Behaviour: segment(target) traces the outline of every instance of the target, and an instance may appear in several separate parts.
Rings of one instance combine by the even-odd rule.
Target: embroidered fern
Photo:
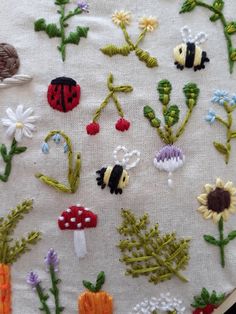
[[[189,281],[180,273],[180,270],[184,270],[188,263],[189,259],[189,239],[177,239],[175,233],[171,233],[160,235],[158,223],[149,229],[148,228],[149,221],[148,218],[148,214],[144,214],[141,218],[136,218],[135,216],[130,210],[122,209],[121,215],[123,219],[123,223],[118,229],[119,234],[124,237],[120,242],[118,246],[122,254],[121,262],[125,263],[127,267],[126,274],[134,277],[138,277],[142,275],[148,276],[149,282],[156,284],[163,281],[171,279],[173,276],[177,276],[181,281],[185,282]]]

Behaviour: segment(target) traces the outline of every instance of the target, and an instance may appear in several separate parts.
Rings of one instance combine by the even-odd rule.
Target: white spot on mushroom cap
[[[65,218],[62,216],[60,216],[59,219],[59,221],[64,221]]]
[[[78,215],[80,215],[84,212],[81,210],[80,210],[78,211]]]
[[[76,221],[76,217],[75,219],[74,217],[70,219],[72,221],[70,222],[75,222]]]
[[[71,211],[71,209],[69,208],[66,210],[69,214]]]
[[[65,227],[68,228],[69,227],[69,223],[65,223]]]
[[[90,216],[89,218],[88,216],[86,219],[85,217],[85,222],[90,222],[91,220]]]
[[[79,222],[77,225],[78,228],[81,228],[82,226],[81,222],[80,224]]]
[[[91,210],[89,208],[85,208],[86,212],[87,211]]]
[[[81,204],[76,204],[77,207],[81,207]]]

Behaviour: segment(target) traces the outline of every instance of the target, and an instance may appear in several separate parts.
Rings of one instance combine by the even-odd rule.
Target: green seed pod
[[[236,22],[232,22],[228,23],[226,27],[225,26],[225,31],[230,35],[236,33]]]
[[[224,6],[224,1],[222,0],[215,0],[213,4],[213,7],[217,10],[222,11]]]
[[[154,110],[149,106],[145,106],[144,109],[144,115],[149,121],[152,126],[152,127],[159,128],[161,123],[161,121],[157,118],[156,118]]]
[[[177,123],[179,120],[179,115],[180,111],[178,107],[179,106],[173,105],[171,106],[170,106],[164,116],[166,125],[170,127]]]
[[[180,13],[184,13],[192,11],[196,6],[196,0],[185,0],[185,1],[182,6]]]
[[[196,103],[199,93],[199,89],[195,83],[189,83],[184,86],[183,91],[185,95],[186,99],[186,104],[188,108],[191,108],[195,106],[197,102]]]
[[[166,106],[169,102],[170,100],[170,96],[172,88],[172,87],[169,81],[167,80],[161,80],[158,84],[157,89],[159,93],[159,99],[162,104]]]
[[[232,49],[230,56],[230,57],[232,61],[236,61],[236,49]]]

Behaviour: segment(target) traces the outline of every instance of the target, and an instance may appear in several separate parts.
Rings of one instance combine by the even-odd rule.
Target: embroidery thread
[[[118,228],[118,231],[123,238],[118,245],[122,255],[120,261],[127,265],[126,275],[131,275],[133,278],[141,276],[146,276],[151,283],[156,284],[170,279],[175,276],[184,282],[188,281],[180,272],[180,270],[184,270],[188,264],[189,258],[189,239],[177,239],[175,233],[168,233],[161,236],[159,230],[159,225],[156,224],[148,230],[149,219],[148,218],[148,214],[144,214],[142,217],[138,218],[133,214],[131,210],[122,209],[121,215],[123,219],[122,225]]]
[[[184,314],[185,312],[185,308],[182,301],[176,298],[171,296],[170,293],[162,294],[164,293],[162,293],[159,298],[151,297],[153,298],[147,299],[136,305],[133,309],[129,314],[141,314],[139,313],[152,314],[162,313],[171,314]]]
[[[210,17],[210,22],[215,22],[219,20],[223,26],[224,34],[226,40],[228,52],[228,56],[229,70],[231,74],[233,71],[234,63],[236,60],[236,48],[233,47],[231,36],[236,33],[236,23],[233,21],[228,22],[225,17],[223,13],[224,4],[225,4],[223,0],[212,0],[212,5],[208,4],[203,1],[197,0],[185,0],[183,3],[180,13],[184,13],[193,11],[197,6],[202,7],[207,9],[212,13],[213,13]]]
[[[236,139],[236,129],[233,130],[233,113],[236,108],[236,95],[232,95],[230,99],[228,92],[221,90],[216,90],[211,101],[215,104],[222,106],[225,111],[227,116],[227,120],[226,120],[218,115],[216,113],[213,109],[209,109],[208,113],[205,119],[205,120],[211,124],[212,124],[216,121],[220,123],[222,126],[226,128],[226,136],[227,140],[225,144],[224,144],[214,141],[213,144],[216,150],[225,157],[225,161],[227,165],[228,164],[231,152],[231,141],[232,139]]]
[[[91,123],[86,126],[87,134],[92,135],[96,135],[100,130],[100,126],[97,121],[100,117],[102,112],[108,104],[110,100],[113,100],[119,116],[121,118],[117,121],[115,126],[117,130],[123,132],[128,130],[130,126],[130,122],[125,119],[123,110],[117,96],[116,97],[116,93],[120,92],[123,93],[128,93],[133,91],[133,90],[132,86],[128,85],[124,85],[116,86],[113,85],[113,75],[110,73],[107,80],[107,86],[109,90],[108,94],[100,106],[96,111],[93,117],[93,119]]]
[[[214,236],[208,235],[203,235],[205,241],[215,246],[218,246],[220,250],[220,256],[221,266],[224,267],[225,265],[225,247],[228,243],[236,238],[236,230],[231,231],[225,238],[224,233],[224,221],[228,221],[230,214],[236,213],[236,187],[234,187],[233,183],[229,181],[225,184],[220,178],[217,178],[215,185],[206,184],[204,188],[204,193],[197,198],[200,204],[198,210],[202,215],[204,219],[212,219],[215,224],[218,223],[219,237],[218,241]]]
[[[80,97],[80,87],[76,82],[76,81],[70,78],[66,77],[59,77],[51,81],[51,83],[48,88],[47,97],[49,105],[54,109],[59,111],[62,112],[67,112],[74,109],[79,103]]]
[[[14,209],[11,209],[7,216],[0,218],[0,314],[12,314],[12,306],[11,302],[12,298],[11,283],[11,267],[22,255],[30,250],[30,246],[35,245],[40,239],[40,232],[34,231],[29,232],[26,237],[22,237],[21,239],[17,240],[13,243],[12,235],[14,231],[20,220],[24,219],[24,215],[28,214],[33,208],[33,200],[25,200]]]
[[[180,114],[180,110],[178,106],[174,105],[169,106],[172,87],[170,82],[167,80],[161,80],[158,84],[157,89],[159,93],[159,99],[162,105],[162,112],[164,120],[164,127],[161,121],[155,114],[154,110],[149,106],[144,106],[144,115],[149,121],[152,127],[156,129],[159,136],[162,141],[165,145],[156,155],[154,159],[154,163],[155,167],[162,171],[162,170],[168,172],[168,183],[169,187],[173,187],[172,173],[180,167],[182,167],[185,161],[185,157],[181,149],[175,146],[174,144],[184,132],[187,124],[192,114],[194,108],[197,104],[198,95],[200,90],[197,85],[193,83],[189,83],[184,86],[183,91],[185,95],[186,101],[186,105],[188,109],[184,119],[179,127],[174,134],[172,127],[178,123]]]
[[[23,146],[17,146],[22,141],[23,137],[32,138],[34,130],[36,131],[35,123],[39,117],[37,116],[33,116],[33,109],[28,107],[25,111],[23,105],[18,105],[15,112],[10,108],[6,109],[7,118],[1,119],[4,126],[7,127],[6,135],[11,138],[13,137],[10,149],[9,148],[9,152],[5,144],[0,144],[0,152],[2,159],[5,164],[5,169],[3,173],[4,174],[0,174],[0,180],[3,182],[7,182],[11,173],[12,167],[12,161],[15,155],[19,155],[27,150],[27,147]]]
[[[84,279],[83,283],[84,287],[89,290],[80,295],[78,301],[78,306],[79,314],[88,314],[95,313],[93,314],[101,313],[112,314],[113,312],[113,300],[112,296],[105,291],[101,291],[102,286],[105,282],[105,274],[103,271],[98,274],[97,279],[95,284],[90,283],[92,282],[86,281]]]
[[[61,281],[58,277],[57,273],[58,273],[59,258],[58,258],[57,254],[54,249],[51,248],[48,252],[47,255],[44,260],[48,273],[49,271],[51,283],[51,287],[49,290],[52,295],[54,299],[55,307],[55,314],[59,314],[63,312],[65,308],[60,305],[59,294],[59,288],[58,286]],[[31,271],[27,277],[27,282],[31,287],[37,294],[41,305],[39,309],[41,311],[47,314],[48,314],[52,313],[47,303],[47,301],[49,298],[49,294],[45,293],[45,289],[43,289],[41,285],[41,281],[36,272]]]
[[[86,208],[78,204],[79,205],[69,207],[69,208],[62,212],[61,216],[58,219],[58,225],[61,230],[74,230],[74,246],[76,254],[78,258],[82,258],[86,256],[87,252],[86,240],[85,235],[85,228],[95,228],[97,225],[97,216],[93,212]]]
[[[200,48],[199,44],[200,44],[206,41],[207,37],[206,33],[202,32],[198,33],[194,39],[191,34],[191,30],[187,27],[189,26],[184,26],[181,30],[182,37],[183,41],[183,43],[179,45],[174,48],[174,54],[175,64],[177,68],[178,69],[182,70],[186,67],[187,68],[193,68],[194,70],[195,71],[200,70],[205,68],[205,63],[210,61],[208,57],[207,58],[207,53]]]
[[[77,26],[75,31],[70,32],[68,36],[66,34],[66,28],[69,26],[68,21],[74,16],[79,15],[85,12],[88,13],[89,11],[89,7],[87,3],[83,2],[82,3],[78,2],[76,8],[66,13],[66,4],[70,4],[70,0],[56,0],[54,4],[60,7],[56,12],[60,15],[59,22],[59,26],[54,23],[47,24],[44,18],[37,19],[34,24],[34,29],[36,32],[43,31],[51,38],[56,38],[54,37],[60,38],[60,43],[57,48],[61,54],[63,63],[66,58],[66,46],[69,44],[79,45],[80,39],[83,38],[87,38],[87,34],[90,28],[86,27]]]
[[[113,194],[113,193],[118,194],[122,194],[124,188],[128,185],[129,181],[129,175],[127,170],[136,167],[140,160],[140,152],[136,150],[129,152],[126,147],[122,146],[118,146],[113,153],[115,162],[115,166],[104,167],[96,172],[98,174],[97,181],[97,185],[104,189],[107,185],[110,189],[110,193]],[[130,160],[134,160],[131,164]]]
[[[62,139],[64,139],[64,153],[68,153],[68,176],[67,174],[68,182],[68,186],[60,182],[53,178],[40,173],[37,173],[35,176],[42,182],[50,186],[59,191],[66,193],[74,193],[77,191],[79,184],[81,164],[81,157],[80,153],[76,153],[75,163],[73,156],[72,144],[70,139],[63,131],[55,130],[50,132],[46,137],[42,146],[42,152],[46,154],[49,153],[49,148],[48,141],[52,138],[56,144],[60,144]]]
[[[144,50],[139,47],[140,42],[143,40],[148,32],[153,32],[158,25],[157,19],[151,16],[149,17],[144,17],[140,19],[139,24],[139,28],[142,30],[138,38],[136,44],[132,41],[127,31],[126,26],[130,25],[131,21],[131,16],[129,12],[121,11],[115,11],[112,16],[112,20],[114,24],[118,26],[122,30],[126,43],[122,47],[118,47],[112,44],[106,46],[100,49],[104,54],[111,57],[115,55],[120,55],[127,56],[133,51],[134,51],[139,60],[145,63],[147,67],[151,68],[159,66],[156,58],[151,56],[148,52]]]
[[[19,57],[16,50],[12,45],[5,43],[0,43],[0,89],[5,89],[10,87],[22,85],[27,83],[32,80],[32,77],[28,75],[18,74],[17,73],[19,69],[20,65],[20,62]]]
[[[194,296],[194,301],[191,305],[191,306],[196,309],[191,313],[196,314],[209,314],[213,313],[216,308],[223,302],[225,298],[225,294],[222,293],[218,295],[214,289],[211,294],[206,288],[203,288],[200,295],[196,296]]]

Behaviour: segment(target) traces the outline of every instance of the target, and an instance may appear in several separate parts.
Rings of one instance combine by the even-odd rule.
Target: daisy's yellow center
[[[224,210],[229,208],[231,203],[231,196],[229,192],[221,188],[217,187],[216,189],[209,193],[207,199],[207,203],[208,209],[213,211],[219,213],[223,212]]]
[[[16,128],[23,128],[24,125],[22,124],[24,123],[18,122],[16,124]]]

